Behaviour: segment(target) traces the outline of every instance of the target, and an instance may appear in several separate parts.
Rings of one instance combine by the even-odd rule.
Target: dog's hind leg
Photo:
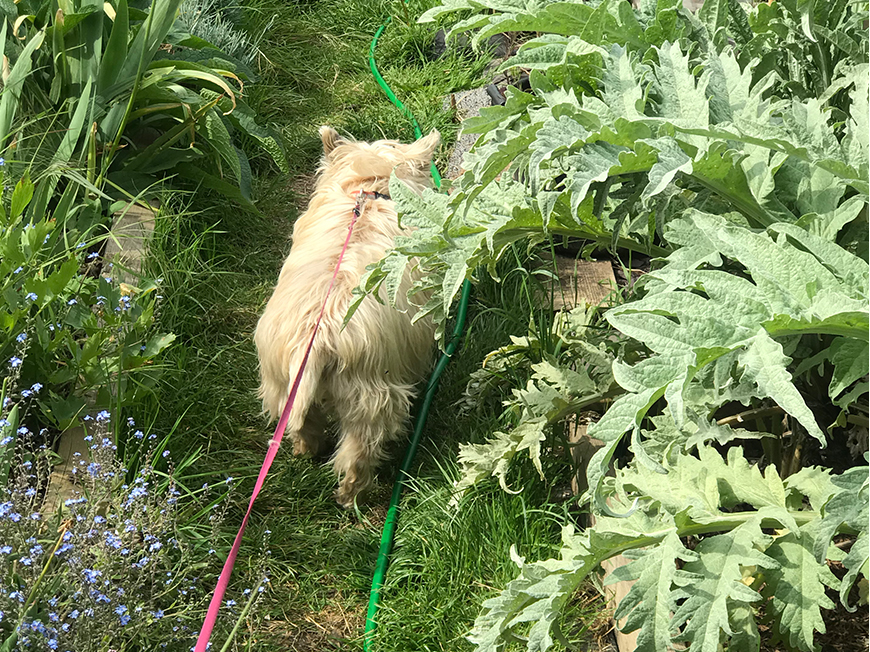
[[[328,424],[326,416],[319,406],[315,404],[310,407],[303,424],[293,439],[295,455],[309,455],[316,458],[323,454],[327,441],[327,430]]]
[[[357,392],[349,391],[342,392],[343,396],[335,401],[340,420],[341,432],[337,450],[332,462],[340,481],[336,497],[339,504],[349,508],[357,495],[366,490],[372,485],[376,468],[383,456],[383,448],[386,443],[397,438],[408,416],[411,395],[410,388],[393,386],[367,387],[356,387]]]
[[[291,410],[285,433],[293,441],[293,455],[307,455],[316,456],[320,453],[325,442],[326,419],[315,403],[318,392],[318,387],[325,364],[323,357],[316,348],[311,353],[306,367],[302,373],[293,406]],[[284,403],[292,388],[302,358],[302,354],[293,356],[293,361],[290,365],[289,381],[284,398]]]

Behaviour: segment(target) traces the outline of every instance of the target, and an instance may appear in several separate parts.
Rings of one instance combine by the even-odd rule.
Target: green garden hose
[[[381,590],[383,586],[397,526],[399,506],[402,491],[410,476],[409,472],[419,444],[431,404],[438,387],[440,377],[457,347],[463,332],[471,289],[471,285],[467,279],[463,285],[457,313],[454,331],[427,384],[422,402],[416,416],[412,435],[397,478],[394,485],[382,533],[379,551],[371,588],[365,628],[364,651],[369,652],[377,622],[376,617],[380,604]],[[386,22],[378,29],[371,43],[369,57],[370,68],[377,82],[390,100],[412,123],[416,139],[423,135],[420,127],[411,111],[397,98],[378,70],[375,61],[375,53],[378,40],[391,20],[389,17]],[[434,161],[431,165],[432,176],[436,187],[441,188],[441,178]]]

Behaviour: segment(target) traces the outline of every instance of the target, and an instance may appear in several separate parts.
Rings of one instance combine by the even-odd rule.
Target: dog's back
[[[326,414],[337,416],[341,431],[339,445],[332,462],[342,479],[338,500],[346,505],[370,483],[384,443],[398,435],[408,415],[413,389],[430,364],[433,339],[432,325],[426,319],[411,324],[405,292],[410,279],[399,292],[399,312],[370,298],[364,300],[344,330],[340,329],[353,293],[367,266],[382,258],[401,232],[392,202],[386,197],[366,200],[343,259],[303,376],[287,431],[294,442],[294,452],[316,454],[322,449]],[[291,251],[283,267],[276,288],[257,327],[255,338],[260,360],[261,376],[260,394],[266,411],[275,419],[280,415],[317,319],[347,233],[356,200],[351,193],[360,190],[386,195],[391,171],[418,190],[428,185],[428,164],[439,139],[436,132],[408,146],[382,140],[373,144],[346,142],[330,129],[323,127],[324,160],[309,207],[295,224]]]

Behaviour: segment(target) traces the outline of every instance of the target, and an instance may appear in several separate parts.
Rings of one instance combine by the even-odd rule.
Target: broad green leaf
[[[99,94],[116,83],[120,72],[127,58],[127,52],[129,28],[129,16],[127,0],[117,0],[115,4],[115,16],[108,41],[103,54],[99,75],[99,80],[97,86]]]
[[[823,509],[823,516],[815,533],[815,545],[813,551],[818,562],[823,562],[829,545],[833,537],[844,525],[855,532],[859,532],[867,528],[868,498],[868,472],[867,467],[862,466],[849,469],[840,475],[832,477],[832,482],[839,488],[839,492],[834,495],[825,505]]]
[[[685,563],[683,570],[699,578],[674,592],[674,597],[683,601],[674,613],[673,626],[685,626],[677,639],[688,642],[690,652],[717,652],[724,637],[733,633],[729,620],[729,611],[735,606],[745,606],[761,599],[760,595],[742,582],[744,567],[755,566],[768,569],[777,567],[777,561],[758,551],[757,547],[765,547],[769,539],[759,528],[760,518],[742,524],[729,532],[702,539],[694,550],[699,559]]]
[[[657,652],[671,648],[673,633],[671,617],[677,606],[671,591],[674,584],[685,586],[698,578],[677,568],[679,561],[687,562],[697,560],[697,555],[685,548],[676,533],[672,530],[657,546],[645,551],[636,551],[628,556],[633,560],[627,565],[619,567],[604,581],[606,585],[622,581],[635,581],[629,592],[620,602],[613,617],[618,622],[626,618],[622,631],[629,632],[639,629],[636,651],[641,652]]]
[[[831,359],[834,369],[829,389],[829,394],[833,400],[855,381],[866,376],[870,373],[870,353],[867,342],[843,338],[838,338],[830,345]]]
[[[35,52],[43,43],[46,31],[42,30],[30,37],[25,46],[19,55],[8,76],[4,80],[2,91],[0,95],[0,147],[5,144],[10,135],[25,80],[31,73],[33,62],[32,58]],[[6,22],[5,19],[0,37],[6,44]]]
[[[786,367],[792,360],[785,356],[781,345],[770,337],[765,331],[761,330],[751,341],[746,349],[739,357],[748,378],[757,385],[759,392],[764,396],[770,397],[787,412],[797,419],[807,432],[818,440],[823,447],[827,444],[826,437],[817,424],[813,414],[792,382],[792,378]]]
[[[809,500],[811,508],[819,512],[832,496],[838,492],[837,486],[833,484],[830,470],[820,467],[805,467],[785,479],[784,483],[789,493],[800,492],[795,498],[797,506],[801,504],[802,496],[806,496]]]
[[[858,579],[859,574],[866,579],[868,578],[868,566],[870,566],[870,541],[866,527],[860,531],[842,563],[848,571],[841,581],[840,590],[840,601],[848,611],[854,611],[855,607],[849,607],[848,596],[851,588]]]
[[[826,628],[819,608],[833,609],[835,605],[825,594],[825,586],[835,589],[839,588],[839,582],[827,566],[819,563],[813,553],[814,539],[814,529],[811,525],[801,529],[799,533],[791,532],[776,538],[765,553],[777,562],[778,567],[769,569],[765,573],[764,595],[771,599],[770,604],[778,619],[774,621],[777,632],[789,646],[808,652],[815,651],[814,636],[816,631],[824,633]]]

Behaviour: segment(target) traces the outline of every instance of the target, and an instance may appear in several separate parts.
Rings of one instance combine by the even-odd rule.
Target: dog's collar
[[[390,196],[385,194],[373,191],[369,191],[357,190],[359,191],[354,191],[350,194],[360,199],[373,199],[371,200],[380,199],[384,199],[389,200],[392,198]]]
[[[384,199],[390,200],[391,198],[387,195],[373,191],[357,190],[350,194],[356,196],[356,204],[352,211],[356,219],[360,217],[363,205],[366,200],[371,199],[371,200]]]

